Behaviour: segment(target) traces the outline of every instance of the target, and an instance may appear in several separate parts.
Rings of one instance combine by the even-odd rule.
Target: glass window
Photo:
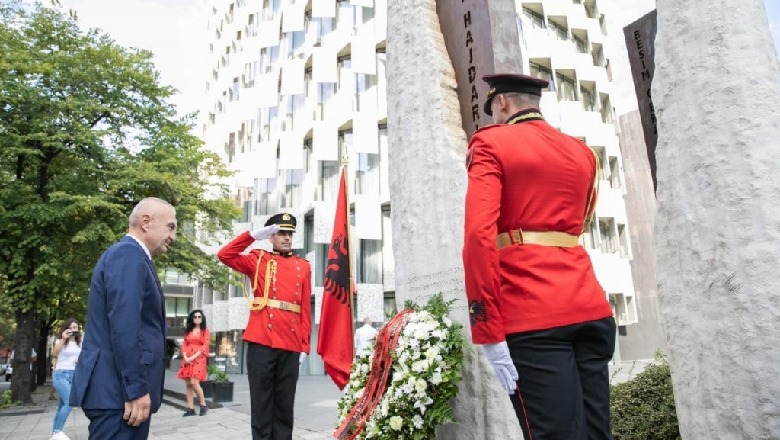
[[[361,239],[359,242],[359,247],[355,261],[356,269],[356,278],[358,283],[367,284],[382,284],[382,240],[369,240]]]
[[[559,101],[577,101],[576,85],[576,81],[573,79],[560,73],[556,72],[557,86],[558,97]]]
[[[336,15],[336,25],[338,29],[344,30],[354,28],[356,21],[356,16],[355,7],[351,4],[349,0],[338,0]]]
[[[304,170],[299,169],[297,170],[283,170],[284,176],[284,190],[280,197],[280,208],[292,208],[298,206],[302,203],[302,185],[304,177]]]
[[[380,154],[357,153],[357,163],[355,169],[355,194],[380,196]]]
[[[621,187],[622,183],[620,175],[619,164],[618,158],[614,156],[609,156],[609,174],[610,186],[616,189]]]
[[[598,224],[599,224],[600,248],[602,253],[615,253],[618,249],[617,245],[615,223],[613,218],[600,218]]]
[[[540,78],[547,80],[549,84],[547,89],[551,91],[555,91],[555,83],[551,69],[547,67],[537,63],[533,62],[529,62],[530,70],[531,75]]]
[[[563,25],[559,24],[552,20],[549,20],[549,27],[551,31],[556,38],[561,41],[569,41],[568,33],[568,29]]]
[[[192,299],[188,297],[165,297],[166,315],[166,320],[168,327],[184,327],[186,324],[186,320],[192,308]]]
[[[617,226],[620,256],[627,259],[630,255],[628,242],[627,229],[624,224],[618,224]]]
[[[546,29],[545,19],[543,15],[531,10],[527,7],[523,7],[523,19],[531,24],[532,29]]]
[[[582,97],[582,101],[584,110],[589,111],[596,111],[596,102],[594,94],[592,91],[585,87],[581,86],[580,91]]]
[[[607,124],[610,124],[614,122],[613,110],[611,104],[610,100],[608,96],[604,96],[601,100],[601,107],[600,112],[601,110],[602,121]]]
[[[255,209],[255,215],[270,215],[276,213],[278,207],[277,204],[277,193],[276,189],[277,183],[277,178],[261,178],[259,179],[255,179],[256,188],[255,192],[256,196]]]

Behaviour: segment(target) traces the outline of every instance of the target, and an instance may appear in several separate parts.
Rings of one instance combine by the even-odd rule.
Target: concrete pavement
[[[149,439],[154,440],[174,440],[223,439],[240,440],[251,440],[249,395],[246,375],[230,375],[234,385],[234,400],[220,408],[210,410],[206,416],[182,417],[182,411],[165,403],[152,419]],[[327,376],[300,376],[295,406],[295,427],[293,440],[317,440],[330,439],[336,420],[336,404],[341,394]],[[48,401],[50,386],[48,382],[32,394],[37,406],[21,415],[18,410],[0,410],[0,440],[46,440],[50,438],[52,422],[58,401]],[[74,408],[68,419],[64,432],[73,440],[86,440],[88,436],[88,421],[80,409]],[[166,375],[166,389],[183,392],[184,388],[183,382],[175,378],[175,371],[167,370]],[[8,387],[8,383],[0,381],[0,393]]]

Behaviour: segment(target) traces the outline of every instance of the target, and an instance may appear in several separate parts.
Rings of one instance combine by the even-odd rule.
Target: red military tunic
[[[248,231],[236,237],[216,254],[220,261],[235,270],[249,277],[250,282],[254,283],[255,274],[257,270],[257,281],[253,297],[262,297],[265,284],[266,269],[270,260],[277,261],[276,276],[271,279],[268,298],[294,304],[300,305],[301,313],[271,307],[270,305],[260,310],[250,310],[250,316],[243,336],[243,340],[264,345],[276,349],[308,353],[310,348],[311,318],[311,266],[307,260],[291,254],[287,255],[257,250],[253,250],[246,254],[240,254],[255,241]],[[261,260],[258,268],[258,256],[262,254]]]
[[[473,340],[477,344],[502,342],[507,334],[546,329],[610,317],[612,313],[604,291],[595,276],[589,255],[583,247],[554,247],[535,244],[510,245],[498,250],[496,243],[497,234],[520,228],[526,231],[557,231],[575,235],[581,235],[596,170],[595,156],[584,143],[554,128],[538,117],[511,125],[490,125],[476,132],[470,141],[468,157],[468,188],[466,198],[463,258]]]

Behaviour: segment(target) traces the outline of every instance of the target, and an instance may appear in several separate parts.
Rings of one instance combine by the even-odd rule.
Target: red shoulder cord
[[[336,439],[342,440],[346,439],[351,440],[355,439],[365,426],[366,422],[383,397],[388,385],[389,376],[392,369],[392,361],[391,352],[395,350],[400,336],[413,310],[404,310],[391,319],[377,334],[372,363],[364,391],[353,407],[344,421],[336,430],[333,435]]]

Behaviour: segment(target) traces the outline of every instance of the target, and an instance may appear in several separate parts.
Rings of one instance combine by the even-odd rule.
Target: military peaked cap
[[[484,112],[492,117],[491,104],[492,98],[498,94],[503,93],[526,93],[541,96],[543,89],[548,87],[549,82],[543,79],[521,74],[495,74],[493,75],[486,75],[481,78],[488,84],[489,89],[484,106]]]

